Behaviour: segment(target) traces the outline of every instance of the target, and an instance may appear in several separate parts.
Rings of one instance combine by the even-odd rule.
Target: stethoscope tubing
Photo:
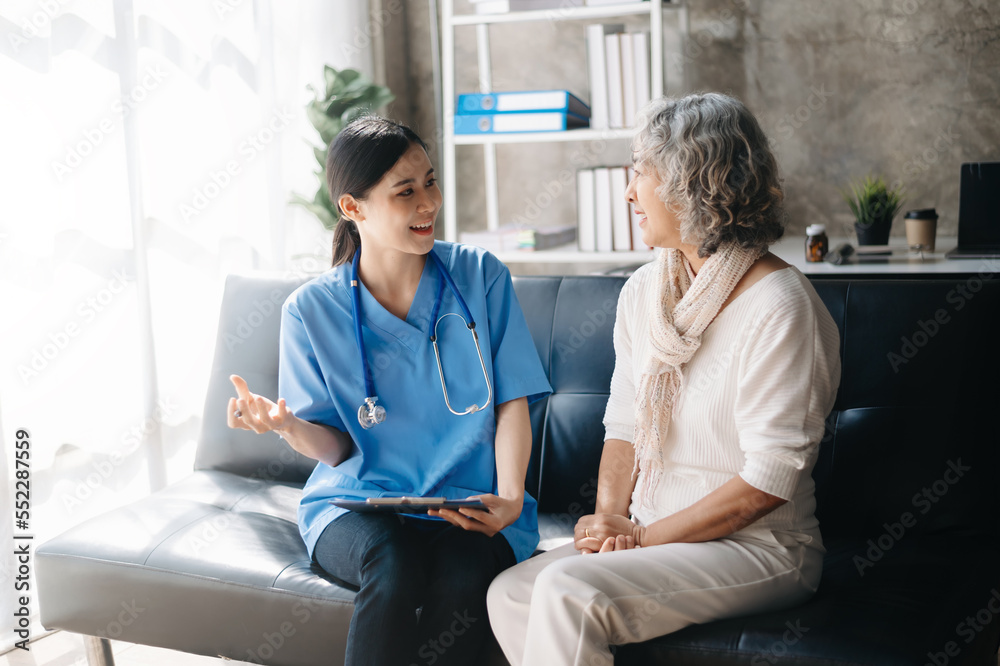
[[[362,332],[362,317],[360,301],[360,283],[358,275],[358,267],[361,249],[359,244],[352,262],[351,280],[352,300],[352,313],[355,325],[356,342],[361,357],[363,378],[365,385],[365,394],[367,399],[376,399],[374,383],[367,360],[366,350]]]
[[[429,254],[442,278],[439,284],[431,315],[432,326],[430,335],[446,405],[451,413],[458,416],[476,413],[489,405],[492,400],[492,386],[481,349],[474,319],[456,284],[438,256],[432,250]],[[437,330],[438,324],[447,316],[459,316],[471,332],[488,390],[487,401],[481,406],[474,404],[462,412],[456,411],[451,405],[446,385],[438,342]],[[358,410],[358,419],[360,424],[367,429],[385,420],[385,409],[376,405],[377,399],[363,338],[360,287],[358,268],[361,250],[359,245],[353,257],[351,273],[352,313],[354,321],[356,341],[361,361],[366,393],[365,402]],[[443,298],[443,290],[446,283],[449,287],[465,317],[451,312],[437,317]],[[376,409],[381,411],[379,417],[375,417]]]

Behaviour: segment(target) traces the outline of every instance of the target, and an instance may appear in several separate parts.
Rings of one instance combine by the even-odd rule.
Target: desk
[[[805,237],[797,235],[782,237],[770,250],[785,261],[795,266],[804,274],[817,279],[845,277],[851,278],[868,277],[900,278],[966,276],[980,274],[984,277],[1000,273],[1000,257],[981,259],[948,259],[943,255],[957,245],[956,237],[940,237],[935,240],[936,251],[919,255],[907,252],[905,238],[891,238],[889,245],[897,249],[890,255],[856,261],[856,254],[851,258],[854,262],[838,266],[826,262],[810,263],[805,260]],[[843,238],[830,238],[830,250],[848,241],[854,246],[854,241]]]

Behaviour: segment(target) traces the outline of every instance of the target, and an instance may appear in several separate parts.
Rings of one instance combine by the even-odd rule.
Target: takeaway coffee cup
[[[904,217],[905,221],[907,244],[912,248],[919,245],[921,250],[934,251],[935,246],[936,226],[938,217],[936,210],[932,209],[912,210],[907,212]]]

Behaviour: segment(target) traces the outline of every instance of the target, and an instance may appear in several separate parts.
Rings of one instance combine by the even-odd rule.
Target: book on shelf
[[[630,221],[632,246],[634,250],[643,250],[648,248],[642,240],[641,229],[639,222],[641,218],[636,212],[634,205],[628,204],[629,215]],[[627,171],[627,176],[628,182],[632,181],[634,177],[634,167],[626,167]]]
[[[527,113],[493,114],[455,114],[454,119],[454,131],[456,135],[514,133],[554,131],[560,131],[589,126],[589,119],[566,112],[533,112]]]
[[[619,34],[621,51],[624,122],[624,126],[633,126],[637,108],[636,83],[635,71],[636,67],[634,60],[635,55],[632,35],[628,33]]]
[[[568,90],[540,90],[485,93],[465,93],[458,96],[456,107],[457,114],[490,114],[544,112],[567,112],[582,117],[589,118],[591,114],[589,106]]]
[[[577,170],[577,193],[578,247],[581,252],[641,251],[650,249],[642,240],[638,216],[625,197],[628,185],[634,175],[634,170],[628,166],[612,166]]]
[[[616,34],[625,30],[624,24],[593,24],[587,26],[586,31],[590,88],[591,126],[595,129],[605,129],[609,128],[608,119],[608,95],[607,68],[605,52],[605,36],[609,34]]]
[[[614,129],[630,127],[634,124],[635,114],[650,101],[650,45],[648,32],[626,32],[623,24],[593,24],[586,27],[590,87],[591,127],[598,129]]]
[[[645,32],[631,33],[631,39],[633,51],[634,75],[634,86],[636,111],[640,110],[651,101],[650,82],[650,66],[649,33]]]
[[[525,11],[555,9],[584,6],[584,0],[471,0],[477,14],[497,14],[518,11]]]
[[[607,94],[609,113],[609,127],[613,129],[625,127],[624,96],[621,38],[624,33],[616,33],[605,36],[605,48],[607,79]]]
[[[582,251],[587,252],[596,251],[595,185],[594,169],[582,169],[577,172],[577,207],[578,229],[578,248]]]
[[[625,198],[625,194],[627,186],[627,167],[610,167],[612,222],[613,250],[618,251],[630,251],[632,247],[632,233],[629,206]]]
[[[608,252],[614,250],[613,235],[613,222],[611,180],[610,169],[606,167],[599,167],[595,169],[595,220],[596,252]]]
[[[575,225],[568,225],[549,227],[526,227],[516,224],[509,224],[495,230],[465,231],[459,234],[460,243],[478,246],[495,253],[500,252],[520,251],[524,252],[543,251],[573,243],[577,237],[577,229]]]

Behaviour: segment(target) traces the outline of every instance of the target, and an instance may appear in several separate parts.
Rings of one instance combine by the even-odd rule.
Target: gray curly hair
[[[651,102],[639,112],[639,128],[633,141],[633,160],[654,170],[661,183],[655,194],[678,216],[683,241],[698,245],[698,257],[711,256],[723,243],[734,242],[747,249],[766,249],[782,236],[784,228],[783,195],[776,161],[769,147],[768,139],[753,114],[738,99],[718,93],[691,94],[679,99],[664,97]]]

